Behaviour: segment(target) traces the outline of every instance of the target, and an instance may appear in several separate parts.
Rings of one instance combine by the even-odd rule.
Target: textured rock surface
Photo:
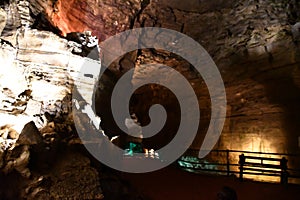
[[[44,9],[55,26],[59,27],[63,34],[66,34],[70,32],[82,32],[86,30],[93,30],[94,35],[101,39],[104,39],[119,32],[123,31],[132,27],[133,23],[135,17],[142,8],[142,0],[136,0],[124,1],[121,3],[117,2],[108,0],[100,1],[77,1],[73,0],[69,1],[64,1],[60,0],[56,1],[48,1],[48,5],[42,1],[35,0],[31,0],[31,2],[36,3]],[[52,4],[52,6],[48,6]]]
[[[2,2],[1,16],[5,16],[2,12],[4,10],[8,19],[1,17],[1,31],[3,30],[1,37],[0,60],[1,64],[0,77],[1,102],[0,107],[1,129],[0,136],[0,176],[1,182],[0,199],[18,199],[22,198],[35,199],[103,199],[103,193],[100,186],[99,172],[91,164],[89,159],[80,148],[75,148],[79,143],[69,142],[76,134],[71,111],[71,92],[75,81],[93,82],[93,79],[81,77],[78,72],[84,63],[90,66],[90,62],[97,64],[97,60],[85,59],[72,53],[74,49],[84,51],[81,44],[61,38],[51,32],[34,30],[28,28],[34,23],[30,16],[29,3],[25,1],[10,1],[10,3]]]
[[[51,7],[43,1],[30,1],[40,6],[40,10],[46,10],[50,21],[65,34],[74,31],[91,30],[103,40],[109,36],[132,27],[157,26],[177,30],[190,36],[201,44],[211,55],[219,68],[225,83],[228,100],[228,118],[221,139],[216,148],[258,151],[277,152],[298,152],[298,133],[299,107],[296,103],[299,99],[299,82],[298,49],[293,40],[291,28],[299,19],[299,2],[295,1],[272,0],[264,1],[196,1],[182,2],[177,0],[165,1],[129,1],[116,3],[112,1],[75,1],[71,7],[71,2],[58,1]],[[173,60],[157,52],[141,51],[138,56],[132,57],[133,61],[138,61],[135,57],[145,63],[152,62],[167,63],[184,74],[194,85],[194,89],[199,96],[199,102],[204,114],[204,119],[200,127],[198,138],[192,148],[199,148],[208,123],[205,119],[209,117],[209,103],[206,88],[196,73],[188,69],[188,64],[177,58]],[[159,92],[162,88],[154,89],[140,90],[136,101],[141,102],[154,94],[159,101],[169,105],[174,105],[164,92]],[[113,72],[120,76],[120,69],[128,67],[125,61],[124,65],[111,66]],[[104,128],[117,134],[121,131],[113,128],[111,123]],[[147,106],[140,105],[136,110],[147,111]],[[135,73],[139,74],[148,72],[139,72],[138,65]],[[141,122],[147,124],[147,116]],[[140,111],[139,116],[145,116]],[[163,138],[159,138],[155,143]]]
[[[242,150],[277,152],[298,152],[297,136],[297,124],[299,107],[296,103],[299,99],[298,48],[294,43],[290,26],[295,24],[299,18],[298,8],[299,4],[295,1],[220,1],[212,3],[193,1],[184,4],[177,1],[150,1],[144,3],[139,13],[134,19],[133,27],[154,26],[168,28],[182,32],[197,40],[211,55],[219,68],[225,83],[228,99],[228,119],[220,141],[217,147],[222,149],[226,148]],[[195,90],[199,96],[200,106],[203,110],[204,121],[199,133],[199,138],[193,146],[198,149],[207,125],[206,119],[209,115],[209,105],[206,88],[196,73],[189,69],[189,65],[177,58],[172,60],[172,56],[165,55],[155,52],[141,51],[138,62],[153,62],[166,63],[172,66],[186,76],[194,85]],[[170,98],[158,88],[156,92],[154,89],[138,91],[140,99],[135,100],[141,104],[136,110],[143,111],[147,110],[143,100],[152,98],[169,105]],[[95,30],[102,30],[101,26],[84,26]],[[148,71],[140,71],[137,64],[136,73],[146,75]],[[87,24],[90,19],[83,19]],[[147,123],[147,119],[143,119],[143,123]],[[116,5],[110,5],[113,10]],[[122,2],[117,7],[122,7]],[[56,23],[54,17],[52,23]]]
[[[14,145],[17,138],[14,133],[20,133],[24,124],[33,120],[39,126],[46,142],[56,141],[58,135],[51,132],[63,132],[66,137],[72,135],[71,119],[65,116],[63,97],[69,98],[73,82],[73,71],[78,71],[74,63],[78,64],[80,58],[72,54],[79,45],[68,41],[48,32],[32,30],[25,28],[30,26],[59,33],[65,36],[69,33],[89,30],[102,41],[112,35],[131,28],[153,26],[172,29],[188,35],[201,44],[210,54],[218,66],[225,83],[228,103],[226,124],[216,148],[254,151],[290,153],[300,153],[298,144],[300,112],[299,102],[300,94],[299,48],[296,22],[300,21],[299,2],[295,0],[263,0],[238,1],[234,0],[200,1],[193,0],[186,2],[175,0],[114,1],[110,0],[93,1],[89,0],[68,1],[58,0],[31,0],[27,1],[11,0],[9,4],[5,0],[0,4],[8,17],[0,23],[0,29],[5,25],[2,33],[1,54],[1,66],[10,66],[9,68],[1,67],[1,110],[0,115],[5,114],[5,120],[1,122],[2,150],[7,149]],[[102,125],[109,136],[123,134],[114,123],[109,109],[110,103],[109,99],[112,88],[120,76],[129,69],[135,67],[132,84],[144,77],[153,69],[143,69],[140,64],[153,63],[162,63],[172,67],[182,73],[190,82],[198,96],[202,116],[198,136],[191,148],[199,149],[207,127],[210,114],[210,102],[206,86],[198,73],[185,61],[171,54],[157,50],[140,50],[127,55],[112,65],[100,82],[97,97],[103,108],[98,108],[98,113],[102,118]],[[149,120],[145,114],[152,103],[161,103],[166,106],[170,118],[161,134],[144,143],[149,147],[158,148],[166,144],[176,132],[179,110],[174,96],[164,88],[154,85],[150,85],[138,90],[133,98],[132,108],[143,124],[147,124]],[[63,117],[65,123],[50,123]],[[18,157],[27,158],[26,150]],[[9,124],[17,119],[19,123]],[[70,180],[75,180],[74,176],[70,175]],[[21,165],[22,171],[28,169]],[[58,191],[55,197],[61,197]],[[91,168],[87,173],[94,173]],[[34,21],[30,16],[39,20]],[[62,180],[57,178],[57,183]],[[13,78],[8,75],[14,74]]]
[[[76,90],[81,92],[81,97],[75,102],[82,105],[82,101],[91,104],[90,94],[92,94],[91,87],[96,83],[91,71],[97,74],[100,70],[99,53],[97,46],[97,38],[91,36],[89,32],[68,34],[68,40],[54,34],[60,32],[51,25],[45,17],[45,13],[41,12],[41,5],[31,4],[27,1],[10,0],[0,4],[4,11],[0,16],[8,15],[7,20],[0,21],[3,29],[1,37],[0,60],[1,64],[0,71],[0,120],[0,199],[103,199],[105,194],[107,199],[136,199],[136,192],[129,191],[129,187],[117,178],[110,182],[111,172],[102,172],[99,164],[89,157],[83,148],[75,129],[74,120],[82,131],[90,131],[90,121],[87,115],[81,112],[73,120],[72,109],[72,91],[76,82],[78,86]],[[101,182],[108,185],[113,184],[115,188],[105,187],[103,192]]]

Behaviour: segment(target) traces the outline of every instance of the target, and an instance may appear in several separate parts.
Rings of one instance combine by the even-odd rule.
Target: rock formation
[[[278,0],[258,1],[254,0],[248,1],[191,1],[183,3],[177,0],[165,1],[127,1],[123,3],[118,3],[107,0],[98,2],[94,1],[77,1],[72,3],[57,0],[53,8],[37,1],[46,12],[49,19],[53,25],[58,27],[65,34],[76,31],[90,30],[102,40],[128,28],[153,26],[167,28],[181,32],[191,37],[201,44],[209,53],[219,68],[225,84],[228,102],[226,123],[221,137],[215,149],[223,149],[250,150],[248,151],[291,153],[299,152],[298,136],[299,107],[298,102],[299,98],[299,47],[297,41],[297,35],[292,27],[299,21],[299,2]],[[148,73],[139,68],[139,63],[164,63],[181,72],[191,83],[199,98],[199,104],[203,114],[197,138],[191,148],[199,149],[208,126],[210,113],[210,104],[206,86],[200,76],[188,63],[177,57],[158,50],[141,50],[126,57],[126,63],[118,61],[109,68],[115,78],[102,77],[106,83],[111,82],[111,86],[105,85],[106,89],[111,89],[117,80],[128,68],[135,67],[135,74],[132,83]],[[145,125],[150,121],[147,115],[148,107],[154,103],[162,103],[169,110],[175,111],[169,114],[170,118],[162,132],[145,143],[150,147],[158,148],[168,143],[176,133],[177,112],[172,96],[160,87],[152,86],[138,90],[133,98],[135,106],[134,111]],[[113,136],[123,133],[114,123],[110,111],[105,109],[110,105],[110,100],[103,100],[110,97],[110,92],[99,89],[99,95],[105,98],[99,99],[102,106],[97,106],[98,114],[102,117],[103,129]]]
[[[90,160],[81,148],[75,131],[74,120],[84,128],[87,116],[83,114],[74,119],[71,112],[71,98],[74,82],[88,80],[88,84],[94,84],[95,79],[89,74],[78,75],[83,62],[100,66],[98,49],[88,45],[87,40],[95,45],[96,36],[100,42],[118,33],[132,28],[153,26],[172,29],[190,36],[204,47],[215,61],[224,80],[227,94],[227,118],[222,135],[215,148],[280,153],[299,153],[298,134],[300,114],[299,99],[300,99],[299,36],[300,6],[298,1],[272,0],[253,0],[247,1],[227,0],[210,1],[205,0],[184,2],[179,0],[135,0],[121,1],[103,0],[99,1],[85,0],[5,0],[0,3],[0,33],[1,37],[0,60],[0,120],[0,178],[8,181],[10,176],[17,176],[16,180],[22,179],[24,184],[18,185],[21,192],[16,195],[0,191],[0,197],[13,199],[20,195],[30,198],[103,198],[98,171],[93,167]],[[208,126],[210,115],[210,100],[206,85],[195,68],[181,58],[170,53],[154,49],[144,49],[126,54],[110,66],[99,81],[96,94],[96,110],[101,119],[101,126],[109,137],[125,134],[115,125],[110,108],[110,98],[113,87],[120,77],[131,68],[135,68],[132,80],[133,85],[146,76],[151,68],[144,69],[142,64],[159,63],[170,66],[185,76],[197,94],[202,115],[198,134],[191,148],[199,149]],[[165,88],[155,85],[149,85],[137,90],[132,98],[132,112],[136,113],[143,126],[150,122],[146,113],[152,104],[159,103],[165,106],[168,113],[168,121],[159,135],[144,141],[146,147],[158,149],[168,143],[176,133],[179,109],[173,94]],[[61,149],[67,149],[63,154]]]
[[[56,198],[64,199],[68,198],[93,199],[103,199],[103,193],[100,186],[100,180],[98,171],[92,167],[89,158],[85,155],[83,150],[69,150],[80,143],[69,142],[76,136],[71,109],[71,93],[74,83],[82,64],[82,56],[71,54],[75,48],[85,52],[82,44],[67,40],[50,32],[33,29],[30,27],[35,24],[30,12],[28,1],[10,1],[9,3],[5,3],[1,9],[1,16],[1,49],[0,55],[1,68],[0,77],[1,100],[0,114],[1,122],[0,167],[1,190],[0,198],[9,199],[29,198],[29,199]],[[16,174],[19,179],[9,179]],[[98,63],[87,58],[86,62]],[[7,189],[4,183],[11,186]]]
[[[299,19],[299,3],[295,1],[218,1],[211,3],[204,1],[191,1],[187,3],[181,3],[176,0],[170,1],[153,1],[131,2],[116,4],[109,1],[96,2],[92,1],[86,4],[77,0],[74,6],[62,1],[57,1],[57,12],[47,10],[48,16],[51,22],[66,33],[72,31],[92,30],[94,34],[101,32],[98,36],[102,40],[130,27],[141,27],[154,26],[172,29],[188,35],[200,43],[210,54],[218,66],[226,86],[228,105],[227,121],[221,138],[215,148],[224,149],[232,149],[271,152],[298,152],[297,125],[299,107],[296,102],[299,98],[299,86],[298,47],[292,36],[292,28]],[[146,63],[153,62],[166,64],[178,70],[190,81],[199,97],[199,103],[203,113],[198,136],[192,148],[199,148],[207,127],[210,110],[210,104],[207,89],[200,76],[189,64],[177,57],[155,50],[142,50],[127,57],[126,62],[118,62],[110,68],[114,75],[110,75],[111,86],[104,86],[109,90],[117,79],[130,67],[135,67],[135,78],[147,76],[147,71],[139,69],[139,63]],[[138,91],[134,98],[137,104],[135,111],[144,124],[148,123],[147,113],[148,107],[154,103],[162,103],[172,110],[175,104],[171,103],[172,99],[162,88],[157,86],[151,88],[147,87]],[[103,121],[104,129],[109,130],[107,134],[120,134],[120,131],[113,122],[111,114],[105,110],[110,104],[109,100],[98,108]],[[158,147],[165,144],[174,136],[163,131],[166,138],[161,137],[153,140],[150,144]],[[166,130],[176,130],[176,117],[171,117],[170,124],[166,126]],[[125,21],[115,17],[122,7],[126,13]],[[126,11],[128,3],[133,9],[135,14]],[[98,91],[103,93],[109,97],[109,91]],[[115,15],[108,14],[104,10],[108,10]],[[78,26],[72,26],[74,20]],[[103,76],[103,81],[110,82]],[[175,111],[169,115],[177,115]],[[75,8],[81,6],[81,11]],[[75,16],[84,16],[79,19]],[[108,25],[104,29],[103,24]]]

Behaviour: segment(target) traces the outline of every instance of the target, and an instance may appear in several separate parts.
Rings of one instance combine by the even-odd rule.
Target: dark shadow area
[[[148,113],[152,105],[158,104],[163,106],[166,110],[167,116],[166,122],[164,126],[155,136],[148,138],[143,139],[143,144],[145,148],[158,150],[168,144],[175,137],[178,130],[180,124],[181,116],[180,106],[178,101],[175,95],[170,90],[165,87],[159,85],[153,84],[149,84],[143,86],[137,90],[136,90],[134,94],[131,98],[131,107],[132,113],[135,113],[140,122],[143,127],[149,124],[151,120]]]
[[[143,144],[145,148],[158,150],[168,144],[174,137],[177,133],[180,123],[180,117],[181,113],[179,103],[175,95],[166,87],[155,84],[145,84],[145,85],[137,89],[131,97],[129,112],[132,114],[136,114],[138,121],[143,127],[150,123],[150,119],[148,113],[151,106],[155,104],[159,104],[163,106],[167,113],[167,120],[162,130],[154,136],[143,140]],[[166,65],[176,70],[186,78],[191,85],[199,101],[200,117],[198,133],[193,144],[194,148],[200,148],[202,142],[208,128],[210,116],[210,99],[207,87],[200,75],[188,62],[179,56],[166,54],[152,49],[148,50],[142,50],[138,52],[138,56],[141,56],[139,63],[147,64],[149,55],[155,57],[151,59],[161,64]],[[98,83],[98,86],[94,96],[96,100],[95,105],[96,114],[101,118],[101,127],[109,138],[116,136],[120,136],[121,146],[123,149],[126,141],[130,140],[131,136],[129,136],[118,127],[112,115],[111,106],[111,97],[115,86],[122,74],[132,67],[136,58],[127,56],[127,59],[121,58],[118,64],[120,71],[113,71],[110,67],[104,71]]]
[[[165,199],[180,200],[184,199],[193,200],[245,200],[271,200],[296,199],[300,194],[300,187],[297,185],[288,185],[286,186],[278,184],[264,183],[249,181],[240,181],[234,177],[230,177],[211,175],[199,174],[195,174],[183,171],[173,166],[168,167],[157,171],[144,174],[127,174],[123,173],[122,177],[127,179],[129,183],[130,183],[147,197],[152,200],[160,200]],[[219,197],[222,195],[223,198]]]
[[[17,172],[15,171],[12,172],[6,175],[1,172],[0,175],[0,199],[3,200],[14,200],[21,199],[23,189],[27,182],[28,181]]]
[[[40,13],[36,16],[31,12],[31,16],[35,19],[34,23],[32,24],[32,28],[35,29],[43,31],[48,31],[53,33],[59,36],[62,36],[62,32],[57,27],[53,26],[51,22],[47,19],[47,16],[43,13],[42,12]]]

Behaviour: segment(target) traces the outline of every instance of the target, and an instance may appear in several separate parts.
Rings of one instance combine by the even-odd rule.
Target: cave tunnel
[[[129,0],[125,1],[103,0],[5,0],[0,2],[0,102],[0,199],[80,199],[129,200],[192,199],[218,200],[255,199],[297,199],[300,194],[300,65],[300,3],[296,0],[192,0],[188,1],[172,0]],[[185,57],[155,45],[151,48],[135,48],[119,56],[106,67],[106,60],[124,50],[131,35],[121,35],[129,30],[145,30],[150,27],[161,28],[158,32],[153,33],[153,43],[160,42],[165,46],[179,46],[177,53],[184,51],[181,36],[190,38],[192,42],[188,48],[190,54]],[[208,63],[213,62],[222,80],[226,94],[226,105],[217,107],[217,112],[226,111],[226,116],[212,112],[220,98],[215,88],[211,90],[209,79],[216,80],[215,74],[208,76],[203,74],[188,60],[198,49],[191,44],[199,44],[210,57]],[[168,154],[160,150],[176,141],[183,119],[197,108],[201,117],[188,130],[196,130],[193,140],[182,139]],[[173,90],[160,83],[180,88],[180,92],[187,94],[182,83],[175,78],[173,72],[181,75],[193,92],[193,96],[184,96],[185,102],[195,102],[184,106],[187,110],[182,110],[181,101]],[[163,126],[150,138],[142,131],[154,121],[163,122]],[[209,152],[203,157],[198,157],[206,141],[210,127],[214,127]],[[113,94],[120,81],[129,74],[126,85],[122,85],[126,90],[119,90],[116,108],[112,104]],[[117,110],[128,100],[127,115],[120,115],[121,127],[112,110]],[[161,105],[166,113],[151,119],[150,112],[153,105]],[[131,170],[121,170],[109,164],[114,159],[121,159],[118,164],[133,168]],[[105,46],[105,42],[119,35],[124,36],[113,45]],[[162,34],[166,29],[178,33],[174,38]],[[165,162],[169,164],[156,170],[150,170],[152,165],[157,166]],[[220,133],[215,122],[224,118]],[[140,165],[148,169],[146,173],[137,173]],[[212,65],[202,62],[204,68]],[[143,41],[138,40],[139,45],[143,47]],[[147,81],[153,79],[160,81],[156,82]],[[132,94],[128,97],[129,89]]]

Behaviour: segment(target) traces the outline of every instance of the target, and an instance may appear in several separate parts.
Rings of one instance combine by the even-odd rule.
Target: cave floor
[[[217,195],[222,189],[225,186],[232,188],[236,191],[238,200],[292,200],[300,199],[300,185],[294,185],[292,184],[284,185],[272,183],[256,182],[248,180],[241,182],[235,177],[218,176],[195,174],[184,171],[173,166],[171,166],[164,169],[154,172],[142,174],[134,174],[122,173],[120,176],[126,180],[149,200],[163,200],[167,199],[178,200],[186,199],[193,200],[217,200]]]

